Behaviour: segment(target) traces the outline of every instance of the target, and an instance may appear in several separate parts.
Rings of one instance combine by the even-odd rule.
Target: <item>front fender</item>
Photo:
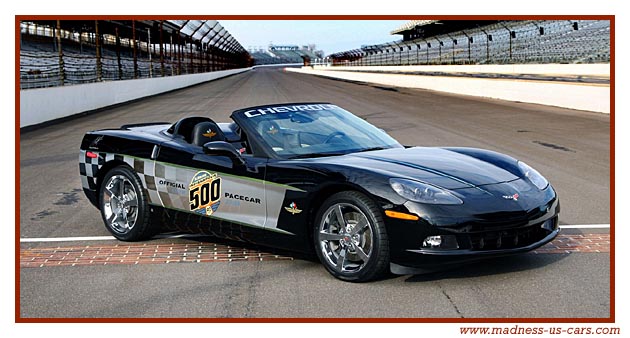
[[[518,177],[524,176],[518,167],[518,160],[510,156],[497,152],[489,150],[475,148],[461,147],[445,147],[443,149],[455,152],[464,155],[492,164],[513,174]]]

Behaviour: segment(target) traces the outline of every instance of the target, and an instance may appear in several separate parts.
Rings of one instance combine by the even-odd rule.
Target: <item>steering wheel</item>
[[[327,144],[335,138],[338,137],[346,137],[347,135],[343,132],[340,131],[336,131],[328,135],[324,142],[324,144]]]

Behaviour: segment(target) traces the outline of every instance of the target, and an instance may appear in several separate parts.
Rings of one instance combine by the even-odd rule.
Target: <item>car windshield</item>
[[[362,119],[334,105],[326,104],[290,105],[249,110],[243,113],[248,122],[253,124],[253,128],[268,148],[281,158],[305,158],[323,156],[341,155],[356,152],[402,147],[399,143],[384,132]]]

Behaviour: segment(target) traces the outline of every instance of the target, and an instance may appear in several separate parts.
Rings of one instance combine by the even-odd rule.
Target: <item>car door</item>
[[[193,146],[177,139],[163,144],[156,158],[155,165],[155,183],[161,203],[165,208],[195,214],[199,216],[232,223],[231,232],[237,229],[244,232],[243,226],[262,229],[265,225],[266,219],[266,206],[264,180],[266,159],[249,156],[244,156],[245,165],[234,165],[229,157],[204,154],[202,148]]]

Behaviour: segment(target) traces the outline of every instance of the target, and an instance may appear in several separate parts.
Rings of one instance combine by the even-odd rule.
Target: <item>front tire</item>
[[[122,241],[136,241],[145,240],[151,238],[155,233],[154,228],[150,223],[149,207],[147,202],[147,198],[137,175],[127,166],[122,165],[114,168],[106,174],[101,185],[99,193],[99,204],[102,217],[107,229],[113,236]]]
[[[341,280],[353,282],[363,282],[375,279],[383,275],[388,270],[389,262],[389,243],[382,215],[376,204],[364,194],[352,191],[345,191],[333,195],[324,202],[317,213],[314,226],[314,238],[315,250],[320,260],[329,273]]]

